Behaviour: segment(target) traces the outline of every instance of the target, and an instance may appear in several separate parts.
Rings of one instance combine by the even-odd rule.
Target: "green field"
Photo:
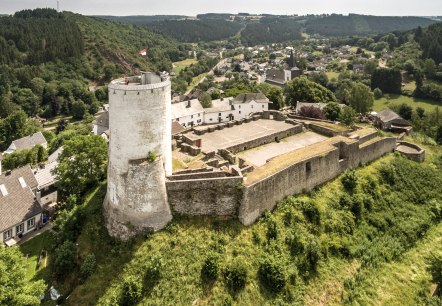
[[[426,99],[422,99],[411,97],[399,95],[389,95],[385,94],[383,98],[374,101],[373,111],[378,112],[393,106],[398,106],[404,103],[414,108],[420,107],[424,109],[424,110],[428,112],[433,111],[437,106],[442,107],[442,103],[431,100]]]
[[[187,59],[182,61],[176,62],[173,63],[173,72],[176,72],[174,73],[179,74],[181,71],[182,70],[191,65],[197,63],[197,60],[195,59]]]

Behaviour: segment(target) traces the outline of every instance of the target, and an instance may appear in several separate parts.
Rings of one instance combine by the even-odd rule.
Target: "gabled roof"
[[[398,124],[406,125],[410,125],[410,123],[399,115],[390,109],[386,109],[378,113],[378,118],[383,122],[391,122],[393,121]]]
[[[201,104],[198,99],[194,99],[192,100],[175,103],[172,104],[172,119],[182,118],[183,117],[192,115],[204,112],[204,110]]]
[[[109,113],[110,112],[106,111],[96,118],[93,122],[95,125],[104,127],[109,128]]]
[[[273,68],[266,71],[266,81],[272,81],[278,83],[284,84],[285,82],[285,74],[284,70],[280,69],[273,69]]]
[[[57,167],[58,163],[59,162],[55,161],[54,162],[46,164],[45,164],[43,168],[40,168],[34,169],[34,173],[35,179],[36,179],[38,184],[38,188],[41,189],[52,185],[57,181],[56,176],[57,175],[53,174],[53,170]]]
[[[172,124],[172,135],[175,135],[180,133],[184,131],[185,129],[179,122],[173,121]]]
[[[11,143],[15,146],[16,151],[27,149],[31,149],[35,146],[38,145],[47,145],[47,142],[45,138],[41,132],[37,132],[37,133],[15,140]]]
[[[232,110],[232,106],[230,102],[233,99],[231,98],[224,98],[222,99],[212,100],[212,107],[208,108],[205,108],[205,113],[215,113],[227,111],[231,111]]]
[[[269,99],[263,94],[261,93],[243,93],[245,94],[240,94],[234,98],[233,102],[237,104],[238,103],[250,103],[248,102],[254,101],[258,103],[270,103]]]
[[[13,170],[8,176],[4,174],[0,175],[0,186],[7,193],[0,192],[0,232],[10,228],[32,217],[41,212],[41,206],[37,201],[33,192],[32,189],[36,188],[38,184],[29,165],[21,168]]]

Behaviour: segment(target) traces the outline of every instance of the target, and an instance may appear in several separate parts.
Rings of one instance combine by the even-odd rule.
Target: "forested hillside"
[[[438,23],[430,26],[427,29],[423,30],[420,27],[416,30],[414,38],[419,44],[422,49],[424,58],[430,58],[434,60],[436,64],[442,63],[442,23]]]
[[[264,18],[258,23],[249,23],[241,33],[241,39],[242,43],[248,46],[252,46],[260,44],[285,42],[302,39],[301,30],[302,25],[296,19],[282,18],[276,18]]]
[[[147,23],[144,25],[148,28],[156,31],[160,33],[163,33],[176,39],[183,42],[190,42],[209,41],[227,39],[237,33],[243,27],[240,23],[218,19],[211,19],[209,20],[169,20]]]
[[[424,27],[428,26],[436,22],[436,21],[427,18],[419,17],[386,17],[351,14],[347,16],[333,14],[328,16],[318,18],[314,18],[307,21],[306,26],[306,31],[310,34],[318,34],[326,36],[341,36],[360,35],[382,33],[397,31],[401,31],[413,29],[419,26]]]
[[[173,61],[184,59],[188,56],[187,45],[180,45],[175,41],[142,27],[122,24],[111,21],[79,15],[67,12],[59,13],[51,9],[38,9],[18,12],[14,16],[0,17],[0,150],[4,150],[11,140],[27,135],[38,130],[38,124],[25,118],[37,116],[51,118],[61,115],[81,119],[88,114],[94,114],[102,103],[107,102],[107,91],[104,85],[114,77],[135,72],[139,70],[171,70]],[[147,56],[138,55],[138,50],[148,48]],[[90,86],[95,87],[94,91],[89,90]]]

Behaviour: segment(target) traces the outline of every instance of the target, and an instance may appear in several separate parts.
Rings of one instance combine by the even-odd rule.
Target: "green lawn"
[[[400,105],[404,103],[414,108],[420,107],[424,109],[425,111],[429,112],[434,110],[434,108],[438,106],[441,107],[442,103],[435,101],[426,99],[422,99],[405,96],[399,95],[389,95],[385,94],[384,97],[378,100],[375,100],[373,107],[374,111],[378,112],[388,108],[395,105]]]
[[[33,279],[37,274],[46,272],[46,268],[48,264],[48,258],[50,255],[44,258],[40,266],[37,265],[41,250],[44,249],[47,251],[52,248],[54,241],[53,233],[45,232],[40,235],[24,243],[19,247],[24,256],[28,256],[27,259],[27,279]]]
[[[193,59],[187,59],[182,61],[176,62],[173,63],[173,71],[177,74],[181,73],[179,72],[192,64],[198,63],[197,62],[197,60]]]

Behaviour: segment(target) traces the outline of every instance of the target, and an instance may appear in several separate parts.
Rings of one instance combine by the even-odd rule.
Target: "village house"
[[[204,109],[205,113],[204,120],[205,124],[211,124],[241,119],[250,117],[252,114],[260,112],[267,111],[269,108],[270,101],[263,93],[249,93],[247,94],[241,94],[234,98],[223,98],[212,101],[212,107]]]
[[[41,132],[38,132],[33,134],[13,141],[6,151],[5,150],[4,154],[11,154],[15,152],[27,149],[31,149],[35,146],[39,145],[45,148],[46,149],[48,145],[48,144],[45,138]]]
[[[172,120],[178,122],[184,127],[191,127],[203,124],[204,122],[204,110],[201,104],[198,99],[194,99],[185,101],[172,104]]]
[[[29,165],[6,173],[0,173],[0,243],[4,243],[8,246],[15,244],[22,236],[38,229],[42,223],[42,208],[37,198],[38,187],[38,183]]]
[[[405,132],[409,135],[412,131],[412,127],[409,121],[405,120],[399,115],[390,109],[386,109],[379,113],[375,117],[374,124],[380,129],[387,131],[398,132],[400,133]]]
[[[297,67],[292,67],[294,68],[286,69],[276,69],[272,68],[267,70],[264,77],[265,82],[274,85],[281,87],[282,87],[289,81],[301,75],[301,70]]]
[[[108,140],[109,128],[109,112],[107,111],[102,112],[93,122],[93,134],[101,136],[107,140]]]

